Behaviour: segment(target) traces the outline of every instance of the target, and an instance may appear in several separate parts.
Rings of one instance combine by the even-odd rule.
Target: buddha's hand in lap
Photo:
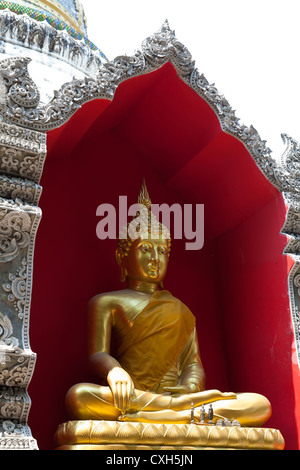
[[[132,380],[129,374],[125,370],[120,367],[115,367],[107,374],[107,381],[112,393],[114,400],[114,404],[116,408],[120,410],[123,415],[129,407],[131,399],[134,394],[134,385]]]

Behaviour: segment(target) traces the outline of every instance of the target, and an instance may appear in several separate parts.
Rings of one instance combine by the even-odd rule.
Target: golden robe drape
[[[123,339],[122,344],[117,352],[117,358],[122,367],[128,372],[132,379],[136,388],[143,390],[152,390],[165,374],[172,365],[177,359],[192,331],[195,327],[195,317],[188,308],[181,301],[174,297],[169,291],[164,290],[154,292],[148,304],[137,317]]]

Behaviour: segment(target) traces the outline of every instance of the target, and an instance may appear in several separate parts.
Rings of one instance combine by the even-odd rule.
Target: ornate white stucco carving
[[[74,39],[64,30],[54,29],[46,20],[40,21],[30,18],[27,14],[17,15],[7,9],[1,11],[0,20],[0,42],[16,44],[29,50],[34,50],[53,57],[67,63],[89,75],[93,76],[101,64],[106,58],[97,49],[93,50],[85,43],[84,39],[80,40]]]

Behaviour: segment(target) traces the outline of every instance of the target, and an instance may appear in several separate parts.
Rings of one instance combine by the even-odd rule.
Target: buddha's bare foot
[[[224,399],[236,399],[237,397],[235,393],[231,392],[221,392],[221,397]]]
[[[179,411],[186,410],[191,408],[191,402],[196,407],[218,401],[223,400],[231,400],[237,398],[236,394],[231,392],[222,392],[216,389],[211,389],[203,391],[184,395],[178,395],[173,397],[172,401],[168,407],[169,408],[175,411]]]
[[[232,392],[221,392],[220,390],[212,389],[211,390],[207,390],[203,392],[199,392],[203,395],[203,399],[206,395],[207,401],[208,404],[209,400],[214,401],[222,399],[234,399],[236,398],[236,394]]]

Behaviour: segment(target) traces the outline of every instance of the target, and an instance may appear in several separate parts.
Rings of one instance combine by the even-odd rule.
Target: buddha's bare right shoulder
[[[88,305],[88,310],[89,312],[93,311],[105,313],[106,312],[110,312],[114,309],[122,305],[122,291],[116,291],[112,292],[103,293],[95,295],[89,302]]]

